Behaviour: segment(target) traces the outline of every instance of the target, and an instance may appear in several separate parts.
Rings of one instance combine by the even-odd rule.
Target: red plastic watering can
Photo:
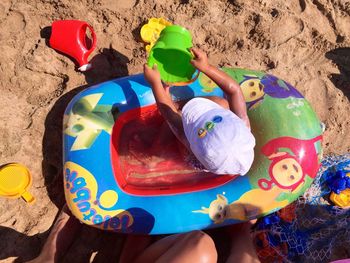
[[[52,25],[52,30],[49,42],[52,48],[61,52],[68,55],[73,58],[78,62],[80,71],[85,71],[92,67],[88,62],[88,57],[92,52],[96,46],[96,36],[92,27],[87,23],[83,21],[75,20],[60,20],[58,21],[54,21]],[[91,31],[92,43],[88,43],[86,33],[87,27]]]

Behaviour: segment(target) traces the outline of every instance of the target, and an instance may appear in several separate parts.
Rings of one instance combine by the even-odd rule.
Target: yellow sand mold
[[[32,185],[32,178],[30,174],[28,169],[24,166],[16,163],[12,163],[4,166],[0,169],[0,196],[4,197],[13,198],[17,198],[22,197],[26,202],[30,203],[34,202],[35,198],[26,190]]]
[[[148,23],[142,26],[140,33],[141,37],[144,42],[148,43],[150,44],[146,46],[146,51],[149,52],[159,37],[160,34],[163,29],[167,26],[172,25],[172,23],[171,23],[166,20],[162,18],[154,18],[154,17],[149,19]]]

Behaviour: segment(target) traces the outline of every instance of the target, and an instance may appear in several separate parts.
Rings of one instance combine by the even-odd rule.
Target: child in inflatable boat
[[[174,102],[171,97],[168,86],[163,86],[156,64],[152,69],[146,65],[144,67],[144,76],[151,86],[159,111],[164,118],[175,135],[198,160],[206,171],[217,174],[245,175],[249,171],[254,159],[254,153],[255,139],[250,130],[250,125],[245,102],[240,86],[229,76],[224,72],[209,64],[207,56],[204,52],[199,49],[193,48],[191,50],[195,56],[191,63],[200,71],[206,75],[220,87],[226,95],[226,99],[215,97],[197,97],[184,102]]]

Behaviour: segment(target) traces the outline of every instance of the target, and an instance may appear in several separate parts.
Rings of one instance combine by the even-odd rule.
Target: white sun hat
[[[185,134],[190,145],[191,150],[196,157],[208,171],[217,174],[237,174],[244,175],[249,171],[254,159],[254,154],[255,138],[243,121],[231,111],[224,108],[218,104],[208,99],[202,98],[194,98],[185,104],[182,110],[182,120]]]

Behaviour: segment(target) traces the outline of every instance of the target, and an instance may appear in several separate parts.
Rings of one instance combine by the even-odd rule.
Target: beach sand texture
[[[0,262],[11,262],[18,257],[24,260],[32,259],[38,254],[59,209],[64,203],[62,180],[62,117],[66,105],[75,94],[90,85],[114,78],[140,73],[146,60],[145,46],[139,35],[140,28],[150,17],[163,17],[172,22],[186,27],[192,32],[194,43],[207,52],[211,63],[220,66],[241,67],[266,71],[287,81],[298,88],[310,102],[321,120],[325,123],[324,144],[325,154],[350,152],[350,6],[349,1],[337,0],[293,0],[287,1],[269,0],[106,0],[1,0],[0,5],[0,123],[0,164],[18,162],[27,165],[34,177],[31,192],[37,200],[33,206],[19,200],[0,199]],[[48,47],[45,40],[46,33],[43,29],[59,19],[83,19],[92,25],[97,35],[97,47],[91,57],[94,69],[84,74],[77,72],[73,61]],[[104,253],[117,254],[121,240],[110,234],[86,227],[66,257],[66,262],[85,262]],[[100,250],[104,243],[113,243],[114,251]]]

